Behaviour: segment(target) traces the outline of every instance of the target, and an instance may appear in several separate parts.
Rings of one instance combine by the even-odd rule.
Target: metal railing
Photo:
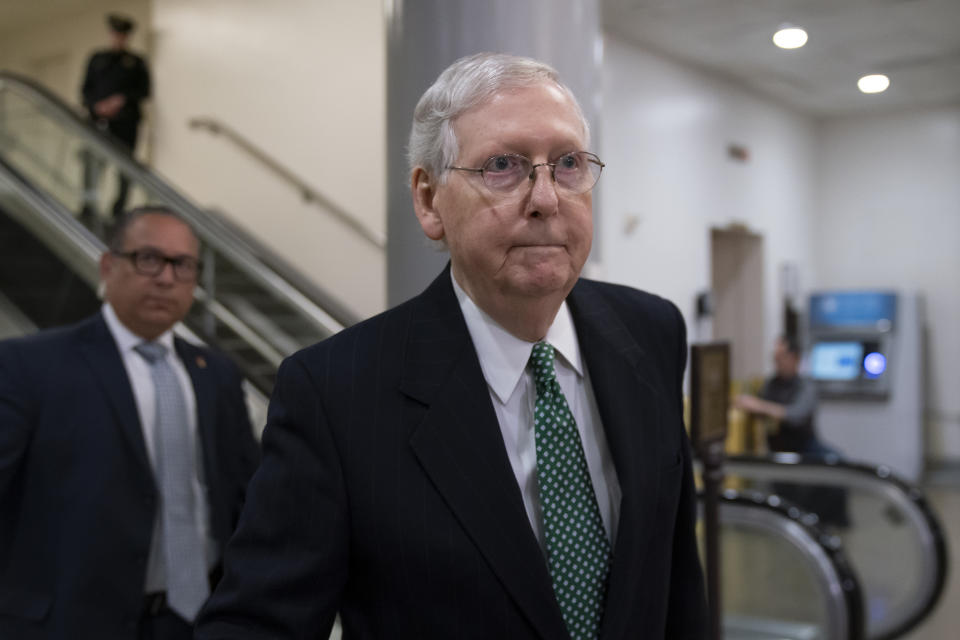
[[[376,248],[384,250],[386,246],[386,240],[383,234],[370,228],[357,217],[314,188],[248,138],[224,123],[212,117],[196,117],[189,120],[190,129],[205,130],[214,135],[221,135],[287,184],[299,192],[304,201],[318,206]]]
[[[718,513],[724,552],[721,556],[721,582],[724,586],[721,602],[723,636],[729,640],[770,638],[777,639],[862,640],[864,636],[864,614],[860,584],[846,557],[842,543],[836,538],[825,534],[806,513],[786,505],[776,497],[759,492],[726,490],[719,497]],[[791,571],[802,578],[800,584],[792,583],[784,574]],[[806,615],[797,610],[795,599],[803,597]],[[764,579],[769,572],[780,577],[774,582]],[[800,587],[804,595],[800,596],[793,590]],[[734,599],[731,590],[740,591]]]
[[[940,523],[919,489],[897,476],[888,468],[850,462],[835,456],[803,456],[791,453],[776,453],[765,457],[733,456],[726,461],[725,474],[730,478],[760,483],[774,491],[779,487],[810,487],[811,504],[799,505],[817,519],[817,495],[825,499],[824,508],[835,511],[837,492],[844,503],[841,508],[851,512],[844,526],[824,525],[844,541],[847,555],[859,572],[865,600],[875,605],[868,607],[866,637],[872,640],[890,640],[901,636],[913,628],[929,614],[943,593],[949,562],[948,551]],[[878,572],[897,557],[910,559],[904,571]],[[914,588],[893,590],[909,580]],[[870,521],[862,525],[857,522],[858,515]]]

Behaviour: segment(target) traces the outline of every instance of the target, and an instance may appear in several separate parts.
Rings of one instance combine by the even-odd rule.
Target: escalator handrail
[[[841,629],[847,640],[863,640],[865,631],[865,617],[862,592],[857,576],[846,556],[840,539],[823,531],[817,524],[817,518],[796,505],[777,496],[755,491],[727,489],[720,494],[720,513],[721,524],[734,522],[764,529],[773,534],[784,536],[793,546],[818,567],[816,574],[823,582],[824,590],[828,593],[827,614],[835,629]]]
[[[285,258],[234,223],[226,214],[215,208],[204,208],[205,219],[218,236],[238,245],[257,257],[318,306],[325,310],[343,326],[349,326],[359,321],[358,317],[326,292],[300,270],[292,266]]]
[[[920,489],[895,473],[887,466],[845,460],[834,454],[820,455],[804,455],[793,453],[773,453],[762,456],[735,455],[727,457],[726,472],[730,475],[737,475],[737,468],[750,470],[745,476],[769,480],[788,481],[810,484],[830,484],[831,475],[842,480],[836,486],[853,487],[882,496],[899,508],[912,520],[923,539],[923,544],[934,551],[934,557],[921,571],[921,575],[933,574],[934,579],[925,596],[923,606],[895,626],[870,640],[890,640],[901,636],[915,627],[935,608],[945,589],[949,565],[949,553],[942,525]]]
[[[231,232],[246,235],[242,248],[234,246],[222,237],[222,227],[211,224],[205,211],[174,189],[152,169],[145,167],[121,147],[107,134],[90,125],[82,116],[49,91],[32,80],[14,72],[0,70],[0,91],[8,84],[58,121],[68,123],[81,137],[96,146],[127,174],[131,175],[157,193],[191,224],[204,243],[230,258],[233,265],[288,302],[330,335],[345,327],[356,323],[359,319],[317,285],[310,291],[302,291],[290,283],[304,280],[301,275],[285,277],[292,269],[289,265],[275,260],[269,251],[259,252],[254,249],[262,244],[235,228]]]
[[[213,117],[193,117],[188,122],[190,129],[205,130],[214,135],[222,135],[237,147],[301,194],[305,202],[315,203],[353,231],[378,250],[385,249],[386,241],[382,233],[369,228],[363,221],[335,203],[329,198],[315,189],[252,141],[225,123]]]

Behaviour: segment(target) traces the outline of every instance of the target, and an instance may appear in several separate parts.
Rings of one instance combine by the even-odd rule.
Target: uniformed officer
[[[97,127],[110,133],[116,141],[132,153],[135,147],[138,129],[142,115],[140,103],[150,95],[150,76],[144,59],[127,49],[128,37],[135,27],[134,20],[117,14],[110,14],[107,18],[112,46],[95,52],[89,60],[82,88],[83,103]],[[98,172],[92,159],[85,161],[84,186],[87,192],[84,210],[88,214],[94,198]],[[125,207],[130,182],[121,172],[117,197],[113,207],[114,217],[118,217]]]

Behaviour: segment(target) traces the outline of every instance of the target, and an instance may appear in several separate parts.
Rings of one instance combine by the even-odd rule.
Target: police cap
[[[107,17],[107,22],[111,30],[117,33],[125,34],[131,32],[135,26],[135,22],[130,18],[117,14],[109,14]]]

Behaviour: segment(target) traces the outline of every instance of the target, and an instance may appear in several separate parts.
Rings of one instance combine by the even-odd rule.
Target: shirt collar
[[[534,343],[523,340],[512,335],[477,305],[459,285],[451,271],[451,281],[469,332],[476,350],[484,377],[494,393],[502,403],[506,403],[514,391],[526,367]],[[568,307],[564,301],[544,338],[577,374],[582,377],[583,367],[573,320]]]
[[[143,338],[135,334],[131,331],[122,323],[109,303],[104,303],[102,309],[102,313],[106,323],[117,344],[120,351],[123,354],[134,349],[138,345],[147,341]],[[173,332],[171,328],[152,341],[164,345],[167,349],[167,353],[172,353],[174,348]]]

